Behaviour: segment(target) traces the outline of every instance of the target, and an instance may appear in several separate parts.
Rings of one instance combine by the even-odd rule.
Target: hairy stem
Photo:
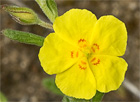
[[[52,24],[45,22],[41,20],[40,20],[38,24],[39,25],[43,27],[49,29],[47,28],[52,29],[53,29],[53,28]]]

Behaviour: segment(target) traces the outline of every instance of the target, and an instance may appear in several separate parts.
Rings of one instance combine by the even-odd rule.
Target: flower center
[[[95,43],[91,45],[84,39],[79,39],[78,42],[78,50],[75,50],[71,51],[71,58],[78,58],[79,57],[81,52],[82,52],[82,56],[86,59],[82,59],[80,60],[78,65],[80,69],[85,70],[86,69],[88,64],[87,63],[89,62],[85,61],[90,58],[88,57],[92,57],[90,56],[98,52],[99,50],[100,49],[98,44],[96,43]],[[90,61],[90,62],[92,65],[96,65],[100,64],[100,59],[99,59],[94,56],[93,57]]]
[[[91,54],[91,50],[90,46],[86,40],[84,39],[80,39],[79,41],[78,39],[78,43],[79,49],[82,53],[83,51],[83,54],[87,57]]]
[[[91,48],[93,52],[94,53],[98,51],[99,49],[99,45],[96,43],[94,43]]]
[[[93,57],[90,62],[91,62],[92,65],[96,65],[100,64],[100,59],[99,59],[95,57]]]

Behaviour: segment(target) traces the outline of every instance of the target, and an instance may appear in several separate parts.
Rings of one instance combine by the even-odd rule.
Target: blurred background
[[[50,76],[44,72],[41,66],[38,58],[38,54],[40,47],[20,43],[11,40],[1,34],[0,35],[0,91],[8,98],[9,102],[58,102],[62,100],[62,96],[57,95],[51,92],[42,85],[42,80],[45,78],[54,77],[56,76]],[[126,78],[122,86],[116,91],[105,94],[103,101],[110,102],[139,102],[140,100],[140,43],[140,1],[138,0],[56,0],[58,8],[59,15],[61,15],[68,10],[72,8],[81,8],[87,9],[93,12],[98,18],[104,15],[113,15],[118,18],[125,23],[127,28],[128,34],[128,44],[126,52],[123,57],[128,63],[128,70],[126,74]],[[24,26],[17,23],[4,11],[0,10],[0,31],[7,28],[34,33],[45,37],[52,31],[41,27],[36,25],[28,26]],[[41,19],[50,22],[47,18],[43,13],[37,4],[34,0],[0,0],[1,4],[12,4],[31,8],[38,13]]]

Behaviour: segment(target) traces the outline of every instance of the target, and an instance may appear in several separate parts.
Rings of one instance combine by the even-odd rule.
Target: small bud
[[[6,11],[12,16],[14,20],[23,25],[26,25],[37,24],[39,21],[37,14],[31,9],[23,7],[14,6],[6,5],[2,5],[1,8]]]

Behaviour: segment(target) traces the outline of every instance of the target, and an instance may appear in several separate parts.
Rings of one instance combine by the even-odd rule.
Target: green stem
[[[39,25],[43,27],[49,29],[47,28],[52,29],[53,29],[53,28],[52,24],[45,22],[41,20],[40,20],[38,24]]]

